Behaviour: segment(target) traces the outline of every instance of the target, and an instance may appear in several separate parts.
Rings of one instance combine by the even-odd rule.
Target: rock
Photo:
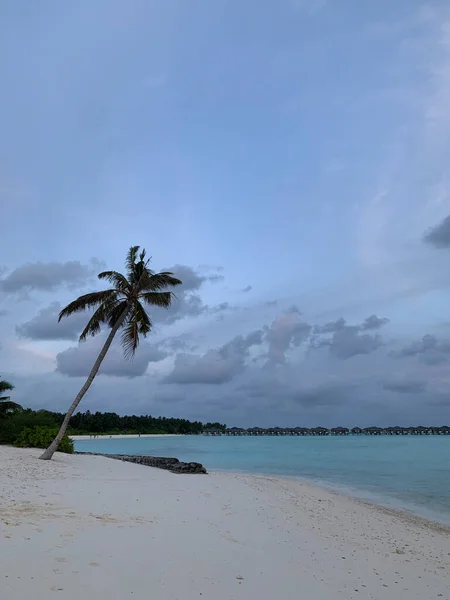
[[[187,474],[206,474],[207,472],[205,468],[202,464],[194,462],[180,462],[177,458],[165,457],[139,456],[129,455],[116,455],[99,453],[85,452],[75,452],[75,454],[96,455],[132,463],[168,470],[174,473]]]

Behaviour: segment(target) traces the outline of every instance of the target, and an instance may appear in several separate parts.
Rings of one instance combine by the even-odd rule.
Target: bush
[[[27,427],[23,429],[17,438],[14,444],[16,447],[27,448],[40,448],[44,449],[48,447],[56,436],[58,432],[58,429],[37,426],[32,428]],[[62,439],[57,451],[71,454],[74,452],[73,442],[66,434]]]

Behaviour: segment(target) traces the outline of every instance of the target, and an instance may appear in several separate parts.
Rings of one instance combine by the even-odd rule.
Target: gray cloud
[[[380,318],[375,315],[370,315],[372,316],[367,317],[361,325],[360,328],[362,331],[373,330],[377,330],[389,323],[389,319],[385,318]]]
[[[202,314],[217,314],[230,309],[229,302],[223,302],[214,307],[210,307],[204,304],[200,296],[192,292],[198,289],[207,281],[216,281],[223,276],[217,275],[201,276],[189,267],[176,265],[170,269],[183,280],[180,293],[176,290],[176,297],[171,308],[167,310],[155,307],[150,310],[153,320],[169,324],[185,317],[196,317]],[[61,309],[59,302],[54,302],[47,307],[40,310],[38,314],[29,321],[17,326],[16,331],[20,337],[35,340],[76,340],[88,321],[89,314],[85,313],[76,314],[58,323],[58,315]],[[53,279],[53,285],[55,285],[55,272],[59,271],[60,279],[64,275],[66,283],[71,273],[74,282],[77,278],[81,282],[83,273],[89,278],[89,270],[78,263],[65,263],[71,265],[75,264],[81,267],[71,267],[67,270],[63,264],[60,269],[50,269]],[[52,285],[51,280],[44,280],[40,285]],[[40,266],[36,273],[41,274],[42,270]]]
[[[186,317],[197,317],[203,314],[222,311],[228,309],[228,303],[224,302],[216,307],[210,307],[204,304],[199,294],[197,293],[204,284],[218,282],[224,279],[222,275],[215,273],[207,275],[201,275],[189,266],[177,264],[162,270],[173,272],[183,283],[174,290],[176,297],[168,310],[162,309],[155,307],[152,311],[155,321],[159,321],[167,324],[171,324]]]
[[[272,323],[266,334],[266,340],[268,343],[268,355],[269,363],[275,364],[285,362],[286,356],[286,352],[290,349],[298,346],[308,338],[312,328],[309,324],[301,320],[297,307],[293,306],[292,308],[279,314]]]
[[[439,224],[432,228],[427,232],[425,234],[423,238],[424,242],[435,247],[439,249],[444,249],[450,247],[450,214]]]
[[[334,333],[341,330],[342,328],[346,327],[346,320],[342,317],[336,320],[325,324],[321,326],[319,325],[314,326],[314,334],[323,334]]]
[[[413,342],[399,351],[391,353],[391,356],[398,358],[418,357],[421,362],[431,366],[443,363],[448,361],[450,357],[450,341],[442,340],[438,340],[435,335],[427,334],[421,340]]]
[[[74,314],[58,323],[58,316],[62,307],[59,302],[53,302],[47,307],[40,310],[36,316],[27,322],[20,325],[16,326],[16,331],[19,337],[34,340],[77,340],[81,332],[88,321],[90,314],[83,312]]]
[[[331,384],[328,383],[320,385],[301,388],[292,392],[291,396],[294,403],[308,408],[324,406],[337,406],[345,404],[349,401],[350,396],[354,391],[357,386],[349,384],[341,383]]]
[[[383,382],[383,389],[390,391],[399,393],[404,394],[419,394],[425,392],[427,387],[427,381],[407,380],[402,381],[398,380],[399,381],[389,381]]]
[[[334,333],[329,343],[330,353],[337,358],[345,360],[350,358],[359,354],[369,354],[373,352],[382,345],[382,341],[379,335],[361,334],[350,327]]]
[[[0,310],[0,317],[7,316],[9,313],[9,311],[5,310]]]
[[[124,357],[122,348],[118,339],[111,346],[99,370],[99,374],[120,377],[136,377],[144,375],[150,362],[157,362],[162,360],[169,354],[158,347],[144,342],[140,344],[133,359],[128,361]],[[100,335],[95,338],[91,338],[75,347],[71,347],[56,355],[57,366],[56,370],[60,373],[73,377],[84,377],[88,375],[97,357],[101,347],[105,340],[104,336]]]
[[[39,262],[33,263],[29,263],[15,269],[0,281],[0,290],[6,293],[14,293],[33,290],[38,291],[49,292],[61,287],[65,286],[71,289],[84,286],[97,272],[101,264],[94,258],[89,265],[84,265],[77,261],[70,261],[63,263],[54,262],[48,263]]]
[[[367,334],[361,332],[379,329],[390,321],[385,318],[380,318],[375,315],[371,315],[358,325],[348,325],[345,319],[341,318],[335,321],[314,328],[314,335],[311,339],[311,348],[318,348],[328,347],[331,354],[337,358],[345,360],[357,355],[369,354],[373,352],[383,345],[380,335]],[[332,338],[322,337],[332,332]]]
[[[244,293],[247,293],[251,291],[253,286],[249,285],[240,290]]]
[[[173,370],[166,379],[165,383],[173,383],[192,384],[196,383],[207,384],[219,384],[229,381],[245,369],[245,359],[249,354],[250,346],[261,345],[263,341],[263,332],[259,330],[251,333],[246,336],[237,336],[232,340],[218,349],[212,349],[202,355],[184,354],[177,355]]]

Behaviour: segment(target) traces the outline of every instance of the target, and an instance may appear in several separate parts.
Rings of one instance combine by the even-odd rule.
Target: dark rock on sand
[[[206,474],[207,472],[205,468],[202,464],[194,462],[182,462],[175,458],[163,457],[142,456],[126,455],[118,455],[87,452],[76,452],[74,454],[103,456],[105,457],[146,466],[168,470],[175,473],[194,474]]]

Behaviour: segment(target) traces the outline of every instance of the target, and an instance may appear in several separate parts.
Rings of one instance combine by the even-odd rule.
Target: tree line
[[[98,412],[92,413],[88,410],[84,412],[79,412],[70,419],[68,431],[68,435],[145,434],[200,434],[204,431],[212,429],[226,431],[226,425],[218,423],[205,423],[178,418],[156,417],[149,415],[129,415],[121,416],[113,412]],[[64,414],[45,410],[17,409],[7,415],[0,416],[0,443],[7,444],[14,443],[25,428],[45,427],[51,429],[59,429],[64,419]]]

